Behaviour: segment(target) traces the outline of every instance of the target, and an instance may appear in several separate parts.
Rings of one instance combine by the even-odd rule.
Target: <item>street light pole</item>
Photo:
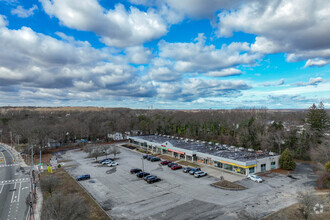
[[[141,158],[142,162],[142,170],[144,173],[144,161],[143,157]]]
[[[31,158],[30,173],[30,180],[31,184],[30,189],[30,215],[31,217],[32,215],[34,220],[33,208],[33,146],[32,144],[31,153]]]

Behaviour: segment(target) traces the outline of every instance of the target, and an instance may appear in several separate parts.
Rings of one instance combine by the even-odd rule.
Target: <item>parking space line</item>
[[[19,202],[20,196],[21,186],[22,182],[20,182],[19,190],[18,195],[17,202]]]
[[[11,202],[12,204],[14,199],[15,193],[15,191],[13,189],[13,194],[12,197]],[[14,189],[16,189],[16,186],[17,182],[16,184],[15,182]]]
[[[0,190],[0,195],[4,187],[4,184],[3,184]]]

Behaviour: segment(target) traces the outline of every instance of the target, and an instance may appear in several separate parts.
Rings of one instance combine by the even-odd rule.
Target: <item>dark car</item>
[[[84,174],[86,175],[82,175],[76,178],[77,181],[85,180],[90,179],[90,175],[88,174]]]
[[[168,163],[168,167],[171,167],[175,165],[179,165],[176,163],[175,163],[171,162],[173,163]]]
[[[144,172],[140,172],[135,175],[140,178],[150,175],[150,173]]]
[[[134,168],[130,170],[131,175],[132,174],[142,172],[142,170],[138,168]]]
[[[189,167],[185,167],[184,169],[183,167],[183,172],[187,173],[193,168]]]
[[[156,177],[155,175],[149,175],[142,178],[147,181],[149,178]]]
[[[163,161],[162,160],[161,165],[167,165],[173,161]]]
[[[180,165],[174,165],[170,167],[172,168],[170,169],[174,170],[181,169],[183,167]]]
[[[202,170],[199,168],[194,168],[190,170],[189,173],[189,174],[193,175],[195,172],[200,171]]]
[[[152,177],[147,179],[147,183],[151,184],[152,183],[156,182],[161,181],[161,179],[155,176],[156,177]]]
[[[157,157],[154,157],[150,159],[151,162],[160,161],[161,159]]]
[[[147,160],[151,160],[154,156],[150,155],[149,154],[146,158]]]
[[[147,159],[148,156],[151,156],[149,155],[143,155],[143,159]]]

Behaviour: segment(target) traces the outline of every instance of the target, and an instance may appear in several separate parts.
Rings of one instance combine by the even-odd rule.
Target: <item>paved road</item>
[[[26,203],[26,199],[29,194],[30,188],[30,182],[28,174],[28,170],[20,167],[15,163],[15,159],[13,155],[8,151],[0,144],[0,220],[25,220],[28,208]]]

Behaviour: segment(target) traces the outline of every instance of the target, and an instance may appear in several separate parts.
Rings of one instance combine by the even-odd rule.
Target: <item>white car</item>
[[[263,181],[259,176],[253,174],[249,174],[248,177],[250,179],[253,181],[260,183]]]
[[[110,166],[115,166],[120,165],[116,162],[111,162],[106,165]]]
[[[107,160],[109,161],[106,161],[102,162],[102,165],[106,165],[113,162],[114,161]]]
[[[194,173],[194,176],[197,178],[204,176],[208,175],[207,174],[206,172],[202,171],[198,171]]]

